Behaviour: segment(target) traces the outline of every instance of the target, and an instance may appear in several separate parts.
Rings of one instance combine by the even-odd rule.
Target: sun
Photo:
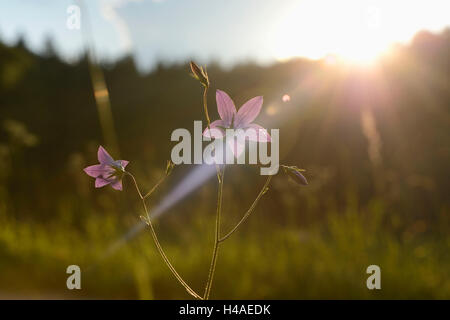
[[[283,16],[279,20],[274,33],[274,55],[277,59],[282,60],[299,56],[315,59],[323,58],[330,54],[338,56],[342,60],[354,63],[366,64],[374,62],[378,57],[388,50],[392,43],[409,40],[417,31],[424,27],[434,27],[421,21],[422,25],[417,24],[416,14],[411,14],[411,10],[419,14],[423,7],[411,1],[406,15],[404,7],[389,1],[348,0],[344,1],[316,0],[297,2],[286,9]]]

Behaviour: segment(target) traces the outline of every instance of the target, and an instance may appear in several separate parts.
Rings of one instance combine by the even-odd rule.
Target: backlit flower
[[[122,179],[125,172],[125,168],[129,162],[125,160],[114,160],[102,146],[99,146],[98,151],[98,158],[99,164],[94,165],[84,168],[85,173],[92,177],[96,179],[95,182],[95,187],[99,188],[109,184],[116,190],[122,190]]]
[[[223,91],[217,90],[216,95],[216,99],[218,111],[221,120],[213,121],[210,126],[211,130],[211,134],[209,128],[206,128],[202,135],[207,137],[220,138],[224,137],[226,129],[234,129],[236,139],[230,139],[230,146],[233,153],[237,158],[244,150],[246,141],[239,138],[244,134],[247,140],[259,142],[271,142],[271,137],[265,128],[253,122],[259,114],[261,110],[263,102],[263,97],[259,96],[252,98],[242,105],[237,112],[233,100]]]

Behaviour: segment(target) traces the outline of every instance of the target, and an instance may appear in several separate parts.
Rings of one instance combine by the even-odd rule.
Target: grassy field
[[[296,225],[270,227],[255,216],[251,217],[249,224],[224,243],[221,249],[211,298],[252,299],[313,299],[320,298],[335,299],[352,298],[357,299],[450,298],[449,257],[450,235],[444,233],[422,234],[419,226],[413,226],[399,236],[387,230],[397,223],[391,219],[394,215],[384,210],[382,204],[375,202],[360,212],[351,209],[342,213],[328,213],[327,223],[304,227]],[[91,216],[77,230],[67,221],[56,221],[43,225],[8,220],[2,217],[0,232],[0,278],[2,298],[137,298],[142,299],[165,298],[191,298],[176,281],[158,255],[148,230],[113,250],[109,247],[126,232],[126,227],[138,222],[138,217],[122,221],[112,217]],[[168,240],[163,232],[172,226],[164,222],[164,218],[156,224],[165,250],[182,276],[199,292],[203,290],[212,247],[212,221],[203,211],[193,215],[189,228]],[[82,290],[66,290],[66,267],[72,264],[80,265],[82,272]],[[381,267],[381,290],[370,291],[366,287],[366,268],[373,263]]]

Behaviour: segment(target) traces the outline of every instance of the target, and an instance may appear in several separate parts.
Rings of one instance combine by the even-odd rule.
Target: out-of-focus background
[[[209,100],[211,118],[218,119],[214,95],[216,87],[228,92],[239,106],[252,96],[264,95],[264,105],[257,122],[269,128],[280,128],[280,162],[305,168],[309,186],[301,188],[279,174],[245,225],[222,245],[211,298],[253,299],[358,298],[450,298],[450,221],[449,217],[450,161],[450,50],[449,7],[447,1],[144,1],[111,0],[85,1],[1,1],[0,6],[0,298],[141,298],[190,298],[161,261],[147,229],[140,227],[141,204],[129,180],[125,180],[123,193],[108,187],[97,190],[82,168],[97,162],[96,149],[102,143],[115,158],[131,160],[128,169],[136,175],[143,189],[149,189],[163,174],[171,150],[170,133],[177,128],[193,129],[193,120],[203,120],[200,84],[189,76],[189,58],[206,65],[212,84]],[[214,174],[209,178],[199,166],[178,166],[149,202],[161,242],[179,272],[196,291],[203,291],[212,252],[217,184]],[[256,168],[235,165],[228,169],[224,193],[223,230],[229,230],[251,205],[264,181]],[[82,289],[70,291],[66,288],[66,266],[74,264],[82,267]],[[373,264],[381,266],[381,290],[366,289],[366,267]]]

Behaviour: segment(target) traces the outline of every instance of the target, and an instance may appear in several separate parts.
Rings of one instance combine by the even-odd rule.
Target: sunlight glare
[[[274,54],[277,59],[284,60],[299,56],[315,59],[321,59],[330,54],[336,55],[344,61],[367,64],[372,62],[382,54],[388,50],[390,45],[396,42],[407,42],[418,31],[424,28],[431,30],[440,30],[443,26],[436,20],[436,14],[441,18],[443,13],[435,12],[431,15],[425,15],[426,9],[426,3],[415,1],[390,1],[382,0],[378,1],[358,0],[336,1],[317,0],[315,1],[302,1],[287,9],[286,13],[279,23],[274,34],[275,49]]]

